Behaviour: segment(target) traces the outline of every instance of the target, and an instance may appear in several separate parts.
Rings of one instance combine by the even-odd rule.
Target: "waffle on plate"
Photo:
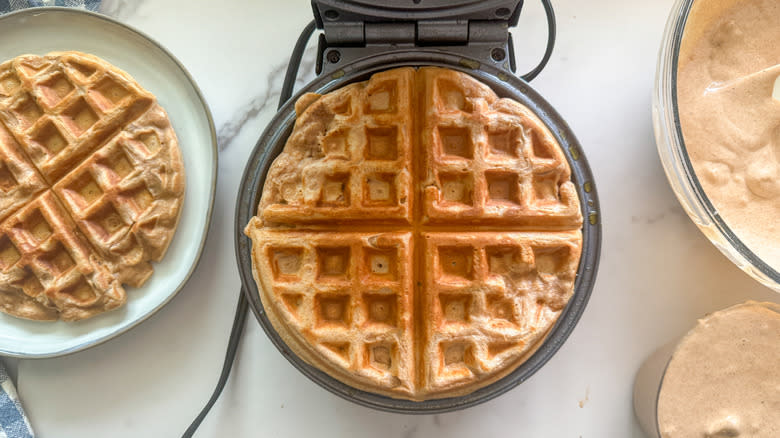
[[[245,230],[252,240],[253,271],[267,316],[282,338],[301,358],[351,386],[387,396],[419,400],[462,395],[493,382],[512,371],[539,347],[571,296],[582,246],[580,205],[565,157],[553,135],[531,111],[515,101],[498,98],[491,89],[466,74],[442,68],[399,68],[375,74],[368,81],[352,84],[325,95],[306,94],[296,103],[297,123],[284,149],[269,169],[258,211]]]
[[[123,283],[136,287],[143,284],[153,272],[150,261],[159,261],[165,253],[177,225],[184,194],[184,170],[176,136],[165,111],[158,105],[154,96],[142,88],[126,73],[96,57],[78,52],[60,52],[44,56],[24,55],[0,64],[0,235],[0,310],[15,316],[38,320],[79,320],[121,306],[126,299]]]

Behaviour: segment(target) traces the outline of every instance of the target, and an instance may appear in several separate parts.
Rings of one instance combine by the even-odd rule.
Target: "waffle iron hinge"
[[[385,0],[383,7],[369,5],[365,1],[323,0],[311,0],[317,25],[324,32],[320,34],[316,68],[317,74],[330,74],[359,59],[385,53],[402,52],[418,49],[444,52],[462,57],[462,64],[475,66],[479,63],[487,63],[511,73],[515,72],[515,63],[512,39],[509,27],[516,24],[523,0],[450,1],[446,7],[434,4],[439,0],[422,0],[418,2]]]

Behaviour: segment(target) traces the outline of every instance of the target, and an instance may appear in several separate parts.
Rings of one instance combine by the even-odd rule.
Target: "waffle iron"
[[[545,57],[538,67],[522,78],[515,75],[514,49],[509,28],[517,24],[524,0],[385,0],[379,4],[365,0],[311,0],[315,21],[304,30],[291,60],[278,112],[261,135],[247,162],[236,205],[235,222],[235,249],[242,282],[242,293],[222,376],[210,403],[214,402],[227,378],[241,331],[246,307],[250,308],[272,342],[293,366],[320,386],[347,400],[379,410],[412,414],[440,413],[466,408],[489,400],[515,387],[530,377],[552,357],[573,330],[585,308],[594,284],[600,255],[601,229],[598,198],[593,177],[581,146],[565,121],[528,83],[543,67],[550,55],[555,29],[553,12],[548,0],[543,0],[548,19],[550,42]],[[345,384],[303,361],[281,339],[266,316],[252,272],[251,240],[243,234],[244,227],[256,213],[266,175],[274,159],[281,153],[295,122],[294,104],[298,97],[308,92],[324,94],[354,82],[367,80],[373,73],[403,66],[439,66],[463,72],[490,86],[500,97],[512,98],[530,109],[548,126],[561,146],[572,171],[572,180],[576,186],[583,214],[583,248],[572,297],[540,348],[526,361],[505,377],[472,393],[456,397],[423,401],[400,400],[359,390]],[[289,99],[303,49],[315,27],[323,31],[319,37],[316,68],[318,76]],[[207,406],[193,425],[197,426],[211,405]]]

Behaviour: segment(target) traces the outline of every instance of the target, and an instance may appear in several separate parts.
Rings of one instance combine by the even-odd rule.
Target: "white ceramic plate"
[[[58,356],[82,350],[117,336],[143,321],[163,306],[183,287],[199,260],[209,226],[215,191],[217,168],[217,147],[214,127],[210,112],[197,87],[183,66],[168,52],[148,37],[107,17],[78,10],[59,8],[30,9],[0,17],[0,62],[27,53],[42,55],[52,51],[76,50],[96,55],[126,71],[143,87],[156,95],[168,113],[178,137],[186,172],[186,193],[178,229],[164,259],[154,266],[155,272],[142,288],[127,288],[128,296],[126,306],[78,323],[25,321],[0,313],[0,355],[30,358]]]

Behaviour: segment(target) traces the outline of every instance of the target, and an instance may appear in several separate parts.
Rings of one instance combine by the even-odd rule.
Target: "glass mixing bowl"
[[[692,6],[696,0],[676,0],[667,22],[659,54],[653,98],[653,117],[655,134],[659,155],[668,179],[676,196],[691,219],[715,246],[742,270],[763,284],[780,293],[780,272],[764,261],[740,240],[723,220],[706,195],[694,171],[685,146],[681,129],[677,104],[677,73],[679,53],[684,31]]]

